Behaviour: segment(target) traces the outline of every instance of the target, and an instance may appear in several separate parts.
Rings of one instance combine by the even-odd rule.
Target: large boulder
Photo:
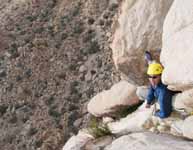
[[[132,113],[133,114],[129,114],[126,118],[122,118],[121,120],[116,122],[108,123],[108,127],[113,134],[123,135],[128,133],[135,132],[144,131],[145,129],[144,125],[147,126],[147,121],[151,118],[153,111],[153,107],[149,108],[150,109],[145,108],[145,104],[146,106],[145,102],[143,105],[139,107],[137,111]]]
[[[182,139],[167,135],[160,134],[146,133],[134,133],[136,134],[132,134],[124,136],[123,136],[117,139],[110,145],[105,148],[105,150],[166,150],[164,149],[171,150],[192,150],[193,148],[193,142],[186,141]]]
[[[110,90],[106,90],[98,94],[92,98],[87,107],[88,111],[88,112],[97,117],[103,116],[109,114],[118,110],[123,107],[135,104],[139,102],[139,100],[136,95],[136,86],[131,84],[126,81],[120,81],[120,82],[114,85]]]
[[[105,137],[98,138],[94,140],[91,141],[85,145],[84,150],[101,150],[102,149],[107,145],[111,144],[113,140],[113,137],[111,136],[103,136]]]
[[[182,109],[187,112],[192,112],[193,110],[193,89],[191,89],[186,91],[185,91],[181,93],[177,94],[174,96],[173,96],[172,100],[174,109],[178,110],[181,109]]]
[[[113,41],[111,46],[113,51],[113,58],[116,66],[120,71],[129,76],[129,79],[133,80],[135,83],[142,84],[144,83],[144,73],[145,71],[143,55],[145,50],[154,50],[160,48],[162,43],[162,33],[163,23],[166,15],[173,1],[174,0],[136,0],[125,0],[122,4],[121,13],[119,17],[115,32],[113,37]]]
[[[90,141],[94,139],[94,137],[86,132],[84,131],[79,131],[79,132],[76,136],[72,136],[63,147],[63,150],[82,150],[85,145]]]
[[[150,107],[152,108],[145,108],[146,103],[145,103],[139,107],[136,111],[126,117],[121,119],[121,120],[114,122],[107,123],[108,127],[113,134],[122,135],[130,133],[145,131],[149,130],[149,131],[157,133],[163,133],[172,134],[180,136],[182,136],[182,127],[184,116],[178,113],[180,112],[173,111],[170,117],[162,119],[158,117],[154,116],[155,110],[156,108],[156,111],[159,107],[159,106],[156,102],[156,106],[154,105]]]
[[[186,118],[183,124],[182,130],[183,132],[183,136],[187,137],[188,138],[193,140],[193,116],[189,116],[191,117]]]
[[[192,25],[193,19],[193,1],[189,0],[184,1],[180,0],[175,0],[165,20],[163,29],[162,48],[161,57],[161,61],[165,68],[162,77],[163,82],[169,85],[170,89],[177,90],[185,90],[193,87],[193,77],[192,79],[193,73],[193,60],[192,62],[193,54],[193,46],[192,42],[193,36],[193,23]]]
[[[170,132],[172,135],[178,136],[182,137],[183,135],[183,129],[182,131],[184,120],[177,120],[173,122],[172,121]]]

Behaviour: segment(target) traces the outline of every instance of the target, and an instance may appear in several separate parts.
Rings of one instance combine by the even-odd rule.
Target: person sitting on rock
[[[146,100],[146,104],[145,106],[146,108],[150,108],[155,102],[157,100],[160,106],[160,110],[155,112],[155,116],[157,116],[161,118],[165,118],[169,117],[172,111],[172,96],[177,93],[168,89],[167,90],[167,85],[164,85],[161,80],[161,77],[163,69],[162,65],[154,60],[153,59],[150,52],[146,51],[145,54],[145,59],[148,65],[147,73],[149,80],[150,84],[147,88],[147,86],[142,86],[138,87],[136,93],[140,100]]]
[[[163,69],[162,65],[160,63],[154,62],[149,64],[147,72],[148,78],[149,78],[150,86],[148,89],[147,95],[146,98],[146,108],[150,108],[156,98],[160,106],[160,110],[155,112],[155,116],[157,116],[161,118],[165,118],[169,117],[172,111],[172,97],[174,93],[171,90],[167,89],[167,86],[163,84],[161,80],[161,76]]]

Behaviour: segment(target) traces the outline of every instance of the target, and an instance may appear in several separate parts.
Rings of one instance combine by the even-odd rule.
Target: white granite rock
[[[116,134],[121,135],[129,133],[134,132],[144,131],[146,126],[147,126],[147,122],[151,116],[152,115],[153,107],[149,108],[145,108],[145,102],[137,111],[133,113],[128,115],[127,117],[120,120],[120,121],[109,123],[108,126],[110,130],[113,134]]]
[[[143,73],[147,70],[144,66],[144,60],[143,55],[145,50],[154,50],[160,48],[162,43],[162,33],[163,23],[166,15],[173,1],[173,0],[133,0],[125,0],[122,4],[121,11],[118,21],[115,32],[113,41],[111,45],[113,52],[113,57],[116,67],[122,72],[127,75],[132,80],[139,84],[144,83],[144,75]]]
[[[191,117],[186,118],[183,124],[182,131],[183,129],[183,136],[184,136],[188,138],[193,140],[193,116],[189,116]]]
[[[64,150],[82,150],[82,149],[86,144],[88,142],[92,140],[93,138],[94,140],[93,136],[85,132],[81,131],[79,131],[78,135],[74,136],[71,137],[64,146],[63,149]]]
[[[120,81],[120,82],[116,84],[109,90],[104,91],[100,93],[99,93],[91,99],[89,103],[87,108],[89,113],[93,114],[93,115],[98,117],[109,114],[112,112],[114,112],[120,108],[124,107],[122,106],[127,106],[135,104],[139,102],[139,100],[136,95],[136,86],[131,84],[126,81]]]
[[[132,134],[124,136],[123,136],[117,139],[110,145],[105,148],[105,150],[192,150],[193,148],[193,142],[183,140],[183,139],[178,138],[164,134],[145,133],[134,133],[136,134]]]
[[[192,89],[185,91],[181,93],[176,94],[172,99],[172,103],[174,104],[172,104],[174,108],[175,109],[177,110],[182,109],[187,112],[192,112],[193,110],[193,89]]]
[[[182,0],[175,0],[172,5],[170,9],[164,22],[163,32],[162,45],[161,57],[161,61],[164,66],[164,71],[162,77],[163,82],[168,85],[170,89],[177,90],[186,90],[193,87],[193,77],[192,79],[193,73],[193,60],[192,62],[193,54],[193,46],[192,42],[193,36],[193,23],[192,25],[193,19],[193,1],[189,0],[184,1]]]

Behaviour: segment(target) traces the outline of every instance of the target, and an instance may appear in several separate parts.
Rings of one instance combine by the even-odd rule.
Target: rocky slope
[[[112,56],[108,40],[111,33],[111,25],[120,2],[108,0],[71,0],[0,0],[0,49],[0,125],[0,145],[1,149],[8,150],[14,149],[23,150],[51,150],[60,149],[71,135],[77,133],[78,128],[84,126],[88,120],[89,116],[85,107],[89,99],[97,93],[108,88],[114,83],[120,80],[117,72],[114,67],[112,60]]]
[[[1,149],[8,150],[51,150],[60,149],[67,150],[130,149],[165,149],[164,145],[169,145],[173,149],[192,149],[192,142],[183,139],[165,135],[165,133],[179,136],[193,140],[193,127],[193,115],[192,64],[192,11],[193,2],[178,0],[123,0],[70,0],[0,0],[1,4],[0,9],[0,125],[0,143]],[[147,83],[145,74],[146,68],[143,56],[145,50],[149,50],[156,56],[161,55],[161,62],[165,68],[163,72],[162,80],[171,89],[183,92],[173,97],[173,107],[176,111],[168,118],[163,120],[152,115],[155,108],[147,109],[142,105],[133,113],[117,121],[112,118],[106,118],[121,109],[140,102],[135,93],[139,89],[147,89],[147,87],[140,88],[136,86]],[[106,126],[101,126],[98,118],[95,121],[95,127],[106,133],[113,133],[113,135],[97,139],[86,130],[78,130],[86,127],[92,115],[103,118]],[[122,78],[128,80],[119,82]],[[183,109],[183,113],[177,111]],[[146,133],[147,130],[154,133]],[[142,132],[132,134],[132,132]]]
[[[121,81],[113,86],[109,90],[101,92],[92,98],[88,105],[88,111],[96,117],[103,117],[103,122],[108,128],[113,136],[109,136],[98,139],[91,133],[89,135],[89,130],[81,130],[76,136],[72,136],[64,146],[62,150],[92,150],[103,149],[107,150],[128,149],[132,150],[137,149],[147,150],[152,149],[160,150],[165,149],[192,149],[193,131],[193,103],[192,62],[193,54],[192,47],[193,27],[192,21],[193,9],[193,1],[171,0],[159,0],[155,1],[151,0],[124,0],[120,8],[120,11],[113,36],[113,41],[111,45],[113,52],[113,58],[116,68],[120,70],[128,79],[128,81]],[[145,103],[132,113],[123,118],[116,120],[112,117],[112,113],[116,113],[117,109],[121,109],[125,104],[130,105],[137,101],[133,98],[136,96],[134,91],[140,95],[141,99],[145,99],[146,91],[149,87],[143,86],[138,87],[136,86],[145,83],[145,75],[146,67],[142,57],[146,49],[156,53],[160,53],[161,57],[161,62],[164,67],[162,78],[163,83],[169,86],[168,88],[180,92],[175,94],[172,98],[173,111],[171,115],[167,118],[162,119],[153,115],[160,107],[156,104],[147,110]],[[181,137],[177,138],[173,136],[167,136],[169,134]]]

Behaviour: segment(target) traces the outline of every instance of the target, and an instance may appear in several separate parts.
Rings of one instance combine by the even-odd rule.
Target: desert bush
[[[111,132],[106,124],[103,124],[101,120],[99,118],[93,117],[92,117],[89,123],[88,128],[89,133],[95,137],[96,138],[103,137],[101,136],[111,135]]]

